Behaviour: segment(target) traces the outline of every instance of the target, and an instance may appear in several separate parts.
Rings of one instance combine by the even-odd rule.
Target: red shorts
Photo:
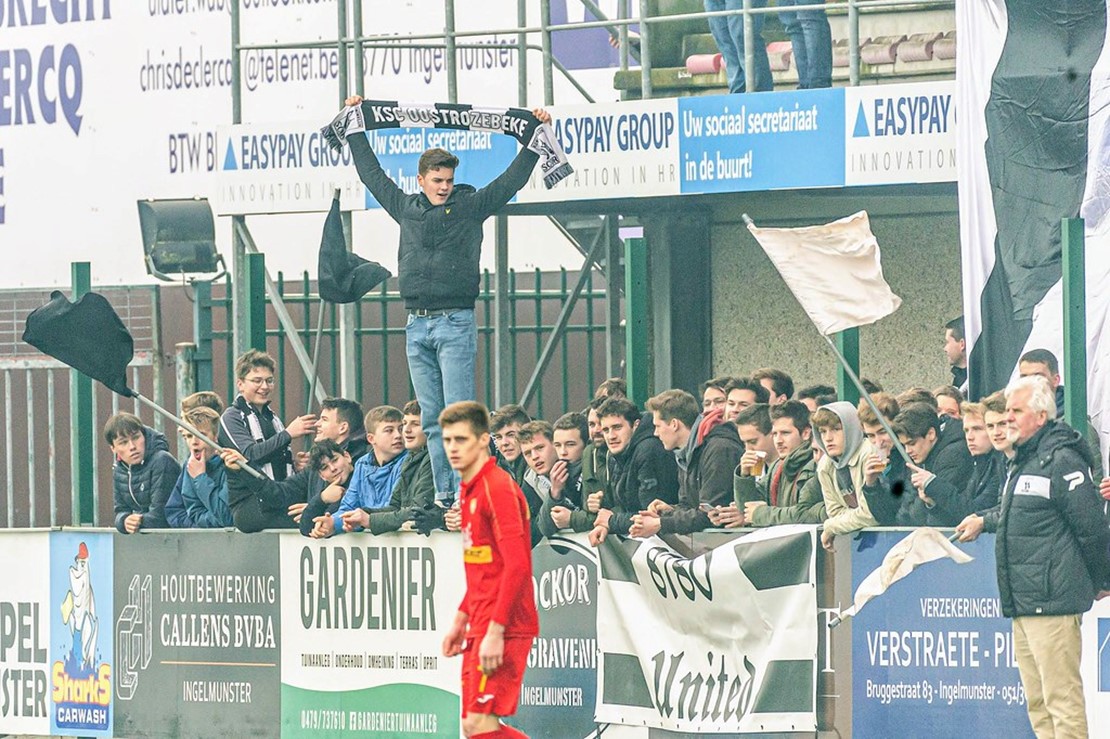
[[[480,669],[479,650],[481,639],[468,639],[467,647],[463,654],[462,679],[462,713],[464,717],[469,713],[503,716],[513,715],[516,711],[524,673],[533,637],[505,637],[504,642],[503,664],[491,675],[484,675]]]

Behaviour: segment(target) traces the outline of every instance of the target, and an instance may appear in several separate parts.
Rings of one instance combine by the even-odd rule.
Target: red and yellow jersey
[[[471,480],[462,484],[460,498],[467,590],[459,609],[470,617],[468,639],[481,638],[492,620],[504,626],[506,637],[532,637],[538,635],[538,620],[533,593],[529,509],[521,489],[492,457]]]

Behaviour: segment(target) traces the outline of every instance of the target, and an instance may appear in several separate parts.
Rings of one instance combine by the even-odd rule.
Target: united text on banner
[[[597,721],[691,732],[755,732],[816,730],[817,611],[815,577],[815,527],[784,526],[743,536],[689,560],[659,539],[608,540],[600,551],[598,646],[601,652],[596,717]]]

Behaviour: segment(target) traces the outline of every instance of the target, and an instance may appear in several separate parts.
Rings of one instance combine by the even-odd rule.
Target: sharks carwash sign
[[[341,205],[344,210],[362,210],[365,206],[364,188],[353,165],[348,147],[338,151],[330,148],[320,133],[318,122],[254,124],[219,128],[217,135],[217,172],[216,193],[212,201],[218,215],[237,215],[290,212],[322,212],[329,209],[336,188],[341,191]]]
[[[113,540],[111,532],[70,532],[51,533],[50,609],[51,613],[50,672],[51,707],[50,726],[52,735],[112,736],[113,651],[112,645],[113,581]]]
[[[849,186],[910,183],[954,182],[956,178],[955,107],[955,85],[952,81],[845,88],[845,184]]]

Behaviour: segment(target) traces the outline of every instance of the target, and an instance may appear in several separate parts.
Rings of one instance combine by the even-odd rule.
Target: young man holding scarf
[[[453,182],[459,159],[446,150],[435,148],[423,152],[418,165],[419,193],[405,194],[382,168],[365,135],[351,135],[346,138],[360,178],[388,214],[400,225],[398,273],[400,292],[409,313],[406,328],[406,349],[411,379],[421,406],[438,499],[450,502],[459,486],[458,476],[451,470],[444,453],[438,417],[447,404],[475,398],[475,363],[478,336],[473,308],[479,292],[479,263],[484,221],[504,206],[527,181],[539,157],[529,147],[523,147],[506,170],[482,189]],[[541,108],[532,112],[542,125],[550,123],[552,116]],[[346,106],[360,106],[362,98],[356,95],[346,99]]]

